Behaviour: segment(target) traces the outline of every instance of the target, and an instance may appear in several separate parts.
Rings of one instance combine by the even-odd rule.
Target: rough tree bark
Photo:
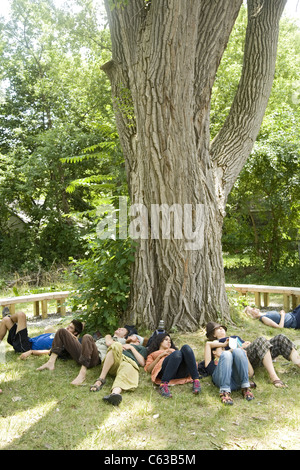
[[[227,197],[252,148],[261,124],[271,89],[275,67],[279,22],[286,0],[248,0],[248,24],[245,43],[244,64],[239,87],[227,119],[219,134],[210,142],[209,126],[211,93],[217,70],[243,0],[123,0],[105,0],[112,40],[112,60],[103,67],[111,82],[117,125],[125,157],[131,204],[141,203],[147,209],[149,236],[139,240],[133,271],[129,321],[152,328],[156,327],[159,319],[164,319],[168,329],[174,325],[185,330],[195,330],[211,319],[230,318],[225,286],[221,242],[222,227]],[[188,233],[184,225],[181,238],[173,229],[169,238],[151,233],[151,207],[156,204],[183,208],[186,203],[192,207],[193,231],[197,225],[196,207],[203,208],[201,223],[204,236],[202,242],[187,250]]]

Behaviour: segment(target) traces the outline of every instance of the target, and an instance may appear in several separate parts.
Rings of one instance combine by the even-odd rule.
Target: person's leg
[[[181,370],[180,370],[184,365],[184,368],[192,378],[193,380],[193,392],[195,395],[200,393],[201,392],[201,388],[198,369],[197,364],[194,353],[192,349],[189,345],[183,345],[181,349],[183,360],[177,372],[177,376],[181,374]]]
[[[82,347],[80,343],[77,338],[72,335],[68,330],[62,328],[57,331],[54,338],[51,349],[51,354],[49,360],[42,366],[36,370],[45,370],[43,369],[54,370],[55,368],[55,363],[57,359],[63,350],[67,350],[73,359],[78,363],[81,353]]]
[[[232,350],[233,361],[232,376],[232,381],[231,390],[237,390],[241,388],[249,388],[250,386],[248,372],[248,360],[245,351],[239,348]]]
[[[8,316],[4,317],[2,321],[0,323],[0,340],[2,340],[5,336],[7,332],[8,331],[15,325],[13,324],[17,324],[16,334],[17,333],[26,328],[27,328],[27,323],[26,314],[23,312],[18,312],[14,314],[8,317]]]
[[[250,385],[248,371],[248,360],[245,351],[242,349],[238,348],[233,350],[232,349],[233,363],[233,371],[232,376],[231,389],[234,390],[241,389],[243,397],[248,401],[254,400],[254,396],[250,389]]]
[[[81,385],[86,378],[86,372],[88,368],[94,367],[100,363],[99,353],[94,340],[91,335],[87,334],[83,336],[81,346],[82,346],[81,350],[81,354],[77,362],[82,365],[78,375],[71,383],[74,385]]]
[[[231,393],[231,379],[232,375],[233,359],[231,351],[223,351],[221,355],[217,366],[214,372],[213,371],[212,379],[214,383],[220,390],[220,392],[226,392]]]
[[[181,350],[177,350],[173,352],[170,355],[165,358],[162,364],[161,373],[160,372],[162,382],[168,382],[173,379],[177,377],[177,373],[178,369],[182,362],[183,358]]]
[[[280,379],[277,374],[274,367],[273,362],[273,361],[270,350],[265,355],[262,362],[269,375],[271,382],[273,383],[276,388],[285,388],[286,386]]]
[[[122,358],[122,346],[119,342],[114,342],[109,348],[104,360],[100,376],[96,381],[95,384],[90,387],[90,391],[94,392],[98,391],[102,388],[106,381],[106,377],[109,372],[115,374],[121,362]]]
[[[22,330],[26,328],[27,328],[27,321],[26,314],[23,312],[18,312],[12,315],[11,315],[10,319],[11,319],[13,323],[17,323],[17,333]]]
[[[104,401],[113,405],[118,406],[122,400],[121,393],[125,390],[133,390],[138,387],[139,379],[139,369],[137,365],[132,361],[126,357],[127,356],[122,355],[122,359],[116,371],[115,375],[115,379],[113,383],[110,395],[103,397]],[[112,368],[109,372],[111,373]]]
[[[193,380],[199,379],[199,374],[195,357],[194,353],[192,349],[189,345],[186,345],[182,346],[181,351],[184,363],[185,363],[190,375],[191,376]]]
[[[29,340],[27,328],[27,321],[26,316],[24,312],[18,312],[8,317],[6,317],[2,320],[1,325],[0,342],[3,338],[8,330],[8,334],[7,341],[14,349],[17,353],[22,353],[26,352],[31,349],[31,344]]]
[[[281,388],[286,386],[279,378],[275,371],[271,354],[271,351],[273,347],[272,342],[263,337],[259,337],[250,344],[246,349],[249,361],[254,369],[260,365],[264,366],[269,376],[271,381],[277,388]]]
[[[289,360],[291,361],[299,367],[300,367],[300,356],[298,352],[293,348],[290,355]]]
[[[223,351],[219,359],[218,365],[213,373],[212,378],[214,384],[219,387],[220,398],[222,403],[228,405],[232,405],[233,401],[231,397],[231,379],[232,375],[233,359],[232,355],[230,351]]]
[[[295,346],[289,338],[283,334],[280,334],[270,339],[270,342],[272,346],[271,353],[272,359],[274,359],[280,355],[282,355],[285,359],[290,360],[291,355],[293,350],[295,350]],[[294,355],[293,353],[293,357],[297,357]]]
[[[179,368],[182,363],[183,358],[182,354],[180,350],[176,350],[164,359],[161,370],[160,375],[161,379],[161,383],[159,387],[159,392],[163,397],[171,399],[172,395],[169,389],[168,384],[171,380],[177,378],[177,373]],[[184,373],[184,377],[188,375],[188,373]]]
[[[0,323],[0,340],[1,342],[4,338],[7,332],[14,326],[14,322],[11,319],[11,317],[4,317],[2,321]]]

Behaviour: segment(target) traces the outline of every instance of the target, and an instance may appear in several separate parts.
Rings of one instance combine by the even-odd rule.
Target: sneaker
[[[2,318],[4,318],[6,316],[10,316],[10,312],[9,307],[8,308],[7,306],[3,308],[2,313]]]
[[[250,389],[251,388],[243,388],[242,390],[242,394],[244,398],[248,401],[250,401],[254,399],[254,396]]]
[[[195,394],[199,394],[201,392],[201,388],[200,381],[199,379],[195,379],[194,381],[193,379],[193,393]]]
[[[163,397],[170,398],[172,397],[172,395],[170,391],[168,386],[168,382],[163,382],[159,387],[159,392]]]
[[[103,399],[106,402],[112,404],[112,405],[117,406],[121,403],[122,399],[122,398],[121,394],[109,394],[111,395],[104,396]]]

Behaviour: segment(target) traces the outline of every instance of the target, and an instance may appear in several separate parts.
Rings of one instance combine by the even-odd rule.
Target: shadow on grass
[[[284,381],[288,382],[289,390],[277,390],[270,384],[265,370],[261,367],[256,371],[255,380],[258,386],[254,393],[255,400],[246,403],[239,391],[233,393],[234,406],[226,407],[220,403],[218,389],[212,384],[210,376],[202,380],[202,394],[193,397],[190,384],[172,387],[173,399],[164,399],[157,392],[157,388],[151,384],[150,376],[141,369],[139,386],[136,391],[124,393],[121,405],[115,408],[103,402],[102,397],[109,393],[113,379],[109,378],[103,390],[93,393],[88,390],[99,375],[100,366],[88,371],[85,385],[76,387],[70,384],[77,375],[80,367],[73,361],[57,361],[55,372],[35,370],[46,361],[45,357],[37,358],[31,357],[25,362],[19,360],[17,354],[10,350],[6,353],[6,363],[1,365],[0,374],[3,393],[0,398],[0,434],[2,450],[124,450],[174,450],[249,449],[297,448],[299,440],[299,402],[298,397],[299,369],[281,359],[274,366]],[[197,360],[203,359],[204,338],[202,333],[178,335],[177,345],[188,343],[194,348]],[[247,320],[244,324],[244,330],[239,332],[244,339],[253,339],[259,335],[272,336],[273,332]],[[294,331],[286,334],[292,339],[297,338],[298,333]],[[278,438],[282,429],[285,439],[284,443]],[[230,327],[231,333],[237,334],[237,329]],[[241,321],[238,330],[243,330]]]

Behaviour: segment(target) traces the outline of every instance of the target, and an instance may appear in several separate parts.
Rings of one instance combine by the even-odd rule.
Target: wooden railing
[[[226,290],[238,292],[239,294],[244,295],[248,293],[254,293],[255,297],[255,304],[258,308],[262,308],[262,295],[263,297],[263,306],[266,307],[269,305],[269,294],[283,294],[283,306],[285,311],[288,312],[300,304],[300,288],[279,286],[252,285],[250,284],[226,284]],[[40,316],[40,303],[41,305],[41,314],[42,318],[47,318],[48,314],[48,302],[55,300],[57,301],[57,313],[63,316],[66,314],[66,307],[65,302],[70,293],[69,291],[64,291],[60,292],[54,292],[28,295],[24,296],[10,297],[0,299],[0,306],[9,308],[11,314],[15,313],[16,304],[33,303],[33,308],[34,316]]]
[[[263,306],[266,307],[269,305],[269,294],[283,294],[283,307],[286,312],[293,310],[296,306],[300,304],[300,288],[295,287],[275,286],[256,285],[242,284],[226,284],[226,290],[231,291],[236,291],[242,295],[246,295],[248,293],[254,293],[255,297],[255,304],[258,308],[262,308],[262,295],[263,297]]]
[[[63,316],[66,314],[66,307],[65,302],[70,293],[69,291],[64,291],[60,292],[54,292],[37,294],[25,295],[26,296],[9,297],[0,299],[0,306],[9,308],[11,314],[15,313],[16,304],[33,303],[34,316],[40,316],[40,303],[41,305],[41,314],[42,318],[47,318],[48,314],[48,302],[55,300],[57,301],[57,313]]]

